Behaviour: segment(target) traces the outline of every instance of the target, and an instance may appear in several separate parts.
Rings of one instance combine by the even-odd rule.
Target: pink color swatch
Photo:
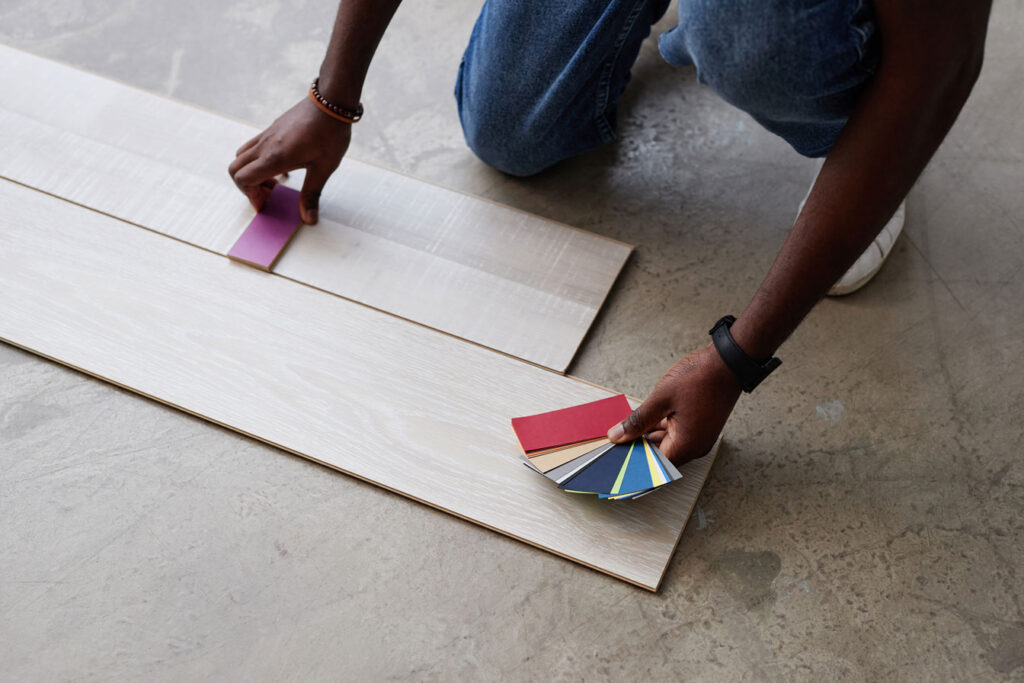
[[[632,411],[624,395],[615,396],[585,404],[541,414],[526,417],[512,418],[512,426],[525,453],[604,437],[610,427],[626,418]]]
[[[272,191],[263,208],[253,219],[228,253],[229,258],[270,272],[270,270],[301,224],[301,217],[299,209],[299,191],[277,184]]]

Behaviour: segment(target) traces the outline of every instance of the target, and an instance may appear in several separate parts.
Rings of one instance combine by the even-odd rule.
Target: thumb
[[[331,174],[331,171],[324,172],[315,167],[307,167],[305,177],[299,199],[301,216],[304,223],[310,225],[315,225],[318,221],[320,195],[323,188]]]
[[[656,427],[664,416],[665,410],[664,402],[661,396],[656,393],[653,394],[636,409],[622,422],[609,429],[607,436],[613,443],[623,443],[637,438]]]

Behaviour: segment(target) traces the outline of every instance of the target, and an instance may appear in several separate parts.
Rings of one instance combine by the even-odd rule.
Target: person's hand
[[[261,210],[275,184],[277,176],[302,167],[306,173],[300,197],[300,209],[303,222],[313,224],[317,223],[320,194],[329,177],[339,165],[349,145],[351,137],[351,125],[332,118],[320,111],[312,101],[306,98],[284,113],[265,130],[239,148],[228,170],[237,187],[245,193],[256,210]]]
[[[670,368],[659,381],[646,401],[625,420],[609,430],[608,437],[615,443],[627,442],[646,434],[674,464],[681,464],[704,455],[713,447],[741,392],[739,382],[721,359],[715,348],[711,344],[688,355]]]

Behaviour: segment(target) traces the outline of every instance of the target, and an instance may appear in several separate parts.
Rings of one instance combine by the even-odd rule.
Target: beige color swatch
[[[547,472],[574,459],[610,443],[608,439],[601,439],[572,446],[529,458],[530,464],[542,472]]]

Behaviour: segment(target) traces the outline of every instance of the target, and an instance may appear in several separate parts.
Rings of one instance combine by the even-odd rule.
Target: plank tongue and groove
[[[302,233],[274,269],[278,274],[561,372],[568,366],[630,252],[627,245],[347,158],[323,193],[319,225]],[[252,210],[230,182],[226,169],[237,147],[259,132],[257,128],[0,45],[0,176],[224,255],[252,218]],[[288,182],[299,188],[301,173]]]
[[[508,417],[606,398],[610,392],[459,340],[298,283],[234,264],[219,256],[11,182],[0,180],[0,338],[88,373],[641,586],[655,591],[714,458],[709,456],[684,467],[684,480],[640,501],[615,505],[568,495],[523,465]]]

